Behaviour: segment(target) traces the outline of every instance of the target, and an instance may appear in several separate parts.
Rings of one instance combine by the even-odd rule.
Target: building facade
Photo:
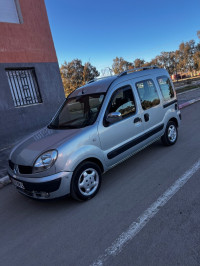
[[[54,114],[64,99],[64,92],[57,59],[49,24],[44,0],[0,0],[0,148],[5,147],[16,142],[22,137],[48,124]]]

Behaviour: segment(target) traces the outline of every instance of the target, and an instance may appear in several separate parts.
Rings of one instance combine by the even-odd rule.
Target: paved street
[[[97,261],[100,255],[104,256],[103,265],[112,265],[200,265],[200,190],[200,171],[192,172],[191,177],[188,181],[149,221],[122,249],[118,255],[108,255],[107,248],[111,247],[113,242],[124,232],[126,232],[130,225],[150,207],[168,188],[197,162],[200,158],[200,101],[182,110],[182,124],[179,130],[179,139],[175,146],[169,147],[163,147],[161,142],[157,142],[111,170],[104,175],[101,189],[96,197],[90,201],[83,203],[79,203],[68,198],[49,201],[36,201],[22,196],[10,185],[0,190],[0,265],[90,265]]]

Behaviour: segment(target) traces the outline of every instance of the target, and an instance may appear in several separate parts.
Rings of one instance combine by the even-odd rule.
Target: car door
[[[141,147],[141,143],[137,143],[137,139],[142,133],[144,129],[143,124],[141,117],[141,108],[136,104],[136,100],[135,93],[132,88],[132,83],[121,83],[112,90],[108,96],[107,102],[104,109],[104,114],[98,126],[98,131],[101,144],[101,147],[104,152],[105,157],[107,166],[110,167],[115,164],[124,159]],[[109,113],[113,113],[114,112],[121,112],[121,120],[117,122],[113,123],[108,123],[106,119]]]
[[[150,77],[142,78],[134,80],[135,86],[137,90],[140,99],[142,111],[142,115],[141,118],[143,119],[144,123],[144,140],[145,144],[147,144],[158,138],[163,134],[164,128],[164,120],[165,110],[163,109],[162,100],[161,102],[162,97],[156,81],[151,75]]]

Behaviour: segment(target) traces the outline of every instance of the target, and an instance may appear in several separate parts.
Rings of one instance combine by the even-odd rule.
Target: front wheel
[[[100,167],[96,164],[92,162],[88,162],[86,161],[79,165],[74,172],[71,183],[71,196],[75,199],[80,201],[84,201],[90,199],[96,195],[101,185],[101,171]]]
[[[176,143],[178,136],[178,131],[176,123],[172,121],[169,121],[166,127],[165,133],[164,134],[161,138],[162,141],[165,146],[175,145],[174,144]]]

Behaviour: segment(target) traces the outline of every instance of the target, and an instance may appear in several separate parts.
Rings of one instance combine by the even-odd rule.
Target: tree
[[[125,60],[122,57],[118,58],[120,57],[115,57],[117,58],[113,59],[112,69],[114,73],[114,74],[118,74],[129,69],[133,68],[133,64]]]
[[[143,67],[145,63],[146,62],[142,59],[141,59],[138,58],[134,60],[134,67],[137,68]]]
[[[197,72],[198,71],[200,70],[200,51],[196,51],[193,57],[194,61],[194,68]]]
[[[87,62],[88,63],[85,63],[83,70],[83,85],[87,83],[88,81],[92,80],[96,77],[100,75],[101,74],[97,71],[96,67],[92,66],[91,63]]]
[[[102,69],[101,70],[101,75],[102,77],[111,76],[113,75],[113,71],[110,67],[106,67]]]
[[[188,71],[192,72],[192,71],[194,68],[194,55],[196,47],[195,46],[195,42],[194,40],[190,40],[190,41],[185,43],[181,43],[179,47],[179,51],[180,55],[179,60],[179,67],[181,71]]]
[[[200,31],[197,31],[197,35],[199,39],[199,43],[197,43],[196,47],[196,51],[200,51]]]
[[[60,70],[64,88],[66,96],[79,87],[83,86],[85,83],[92,79],[93,79],[99,75],[99,73],[95,67],[93,66],[88,62],[83,66],[82,61],[78,59],[75,59],[68,63],[66,62],[61,66]]]
[[[158,56],[157,57],[158,62],[160,66],[165,68],[169,71],[167,72],[172,72],[170,71],[171,63],[171,58],[172,60],[171,52],[160,52],[162,53]]]
[[[198,31],[197,32],[197,36],[200,40],[200,30]]]
[[[154,58],[149,62],[145,62],[144,66],[154,66],[161,67],[162,66],[159,60],[159,56],[157,56]]]

